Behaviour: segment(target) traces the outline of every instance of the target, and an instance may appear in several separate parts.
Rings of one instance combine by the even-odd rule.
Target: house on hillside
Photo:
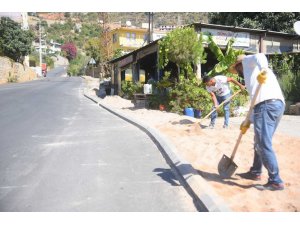
[[[221,49],[225,49],[227,42],[233,36],[236,40],[233,47],[237,49],[243,49],[248,54],[252,54],[261,52],[270,57],[275,53],[300,53],[300,36],[281,32],[277,32],[265,30],[251,29],[229,26],[216,25],[212,24],[195,23],[190,25],[194,27],[197,33],[211,34]],[[112,75],[111,73],[112,83],[115,94],[117,94],[121,91],[121,82],[130,76],[132,81],[140,81],[147,82],[148,79],[152,78],[159,81],[163,75],[163,70],[158,69],[158,40],[155,41],[118,58],[111,60],[110,63],[112,67]],[[197,72],[199,77],[204,73],[210,71],[217,62],[213,54],[209,51],[207,51],[207,63],[202,65],[198,64],[196,72]],[[175,74],[177,73],[176,66],[170,62],[165,69],[165,70]]]
[[[57,53],[61,52],[61,46],[62,44],[55,42],[52,40],[50,40],[50,42],[48,46],[48,49],[49,53]]]
[[[127,25],[125,26],[120,26],[114,29],[109,32],[110,38],[112,45],[112,50],[111,48],[112,53],[119,49],[123,51],[124,54],[131,52],[148,44],[149,40],[148,38],[149,36],[149,23],[142,23],[142,24],[141,28],[137,27],[131,25],[129,21],[127,21]],[[151,30],[151,40],[154,41],[159,39],[167,35],[167,33],[176,28],[175,26],[160,26],[160,28]]]
[[[128,53],[141,47],[147,44],[147,29],[141,28],[132,27],[126,26],[128,27],[122,27],[114,29],[109,32],[110,38],[112,41],[112,52],[114,53],[116,50],[121,49],[124,53]]]

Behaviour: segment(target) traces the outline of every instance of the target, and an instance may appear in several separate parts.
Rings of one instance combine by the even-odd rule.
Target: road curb
[[[156,145],[161,152],[163,156],[167,162],[176,173],[180,182],[191,196],[193,199],[195,205],[199,211],[206,212],[226,212],[231,211],[229,207],[225,204],[223,199],[215,193],[213,189],[207,181],[201,177],[195,169],[191,165],[176,154],[176,147],[160,132],[156,129],[124,113],[119,110],[111,108],[97,99],[84,93],[84,96],[100,106],[106,110],[119,117],[136,126],[146,133],[152,140]]]

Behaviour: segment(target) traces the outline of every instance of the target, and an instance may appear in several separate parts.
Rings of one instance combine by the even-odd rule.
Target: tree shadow
[[[226,185],[235,186],[245,189],[248,189],[257,186],[257,184],[245,185],[239,184],[233,181],[236,180],[240,180],[237,178],[233,178],[223,179],[219,174],[206,172],[205,171],[197,170],[197,171],[205,180],[210,181],[218,182]]]
[[[156,168],[152,171],[155,172],[156,172],[158,176],[160,176],[163,180],[168,182],[169,183],[173,186],[180,186],[179,182],[175,175],[174,174],[171,169],[157,168]]]
[[[140,109],[144,109],[143,108],[133,107],[123,107],[120,109],[127,109],[132,111],[136,111]]]
[[[173,125],[177,125],[178,124],[183,125],[190,124],[194,124],[194,122],[190,120],[186,119],[181,119],[183,120],[178,121],[180,122],[176,121],[172,122]]]
[[[202,129],[204,129],[208,127],[208,126],[200,124],[197,120],[197,122],[189,120],[190,119],[183,119],[179,121],[180,122],[176,121],[172,122],[173,125],[178,125],[176,124],[185,125],[193,125],[198,126]]]

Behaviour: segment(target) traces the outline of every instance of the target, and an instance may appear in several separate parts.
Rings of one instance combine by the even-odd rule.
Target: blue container
[[[194,109],[192,108],[185,108],[184,111],[184,115],[192,117],[194,117]]]
[[[201,118],[202,112],[201,114],[201,110],[197,109],[195,109],[194,112],[194,117],[197,118]]]

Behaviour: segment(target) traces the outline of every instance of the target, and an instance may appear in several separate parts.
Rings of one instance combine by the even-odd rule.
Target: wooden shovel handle
[[[250,117],[254,107],[255,102],[257,98],[259,92],[261,88],[262,84],[259,84],[257,88],[256,89],[254,97],[252,99],[250,107],[245,120],[250,120]],[[232,162],[234,158],[240,142],[243,135],[242,130],[239,135],[238,139],[236,143],[233,151],[231,157]]]
[[[242,91],[240,90],[239,90],[236,92],[231,96],[220,104],[218,107],[219,108],[223,105],[228,102],[235,96]],[[213,112],[217,110],[217,108],[214,109],[201,120],[203,120],[208,118]]]

